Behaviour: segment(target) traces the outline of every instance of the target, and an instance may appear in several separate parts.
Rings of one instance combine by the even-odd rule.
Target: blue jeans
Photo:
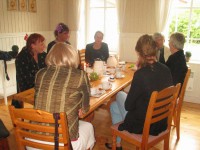
[[[120,122],[124,120],[127,113],[127,111],[125,109],[124,105],[127,95],[125,92],[121,91],[117,93],[116,97],[116,101],[113,102],[110,107],[111,116],[112,120],[112,124],[115,124]],[[120,143],[121,142],[121,138],[119,137],[117,137],[117,143]]]

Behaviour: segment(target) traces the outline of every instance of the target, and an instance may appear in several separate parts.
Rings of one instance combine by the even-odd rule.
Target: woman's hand
[[[78,116],[79,114],[79,117],[83,116],[83,112],[82,109],[77,110],[79,111]]]

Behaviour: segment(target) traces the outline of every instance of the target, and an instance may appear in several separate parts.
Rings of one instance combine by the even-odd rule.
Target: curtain
[[[125,17],[125,13],[127,0],[117,0],[117,6],[118,16],[118,20],[119,32],[122,32],[124,25]]]
[[[156,12],[155,10],[156,16],[156,26],[157,32],[162,32],[164,30],[168,20],[172,4],[172,1],[174,0],[156,0],[156,10],[155,8]]]
[[[80,18],[80,16],[82,0],[67,0],[66,12],[68,13],[66,15],[67,19],[67,23],[69,27],[71,32],[70,37],[70,41],[72,45],[76,48],[77,48],[78,38],[78,33]]]

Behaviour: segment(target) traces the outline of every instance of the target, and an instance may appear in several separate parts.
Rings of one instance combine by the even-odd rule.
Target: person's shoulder
[[[108,46],[108,44],[104,42],[102,42],[103,47],[104,46]]]
[[[47,53],[45,51],[39,54],[39,55],[43,57],[46,57]]]
[[[49,75],[46,74],[48,67],[45,67],[41,69],[36,73],[36,78],[40,76],[43,76],[44,73],[47,77]]]
[[[53,41],[49,42],[48,45],[48,46],[53,45],[56,43],[54,39]]]
[[[28,48],[24,47],[22,49],[18,54],[16,58],[17,59],[15,60],[20,59],[24,57],[29,54],[27,49]]]
[[[94,48],[93,47],[94,43],[90,43],[86,45],[86,50],[90,50]]]
[[[85,46],[87,47],[91,47],[95,44],[94,43],[90,43]]]
[[[101,43],[104,45],[109,45],[107,43],[103,42]]]

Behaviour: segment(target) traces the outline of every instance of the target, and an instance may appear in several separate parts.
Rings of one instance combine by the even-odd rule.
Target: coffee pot
[[[93,67],[93,71],[95,72],[100,76],[104,75],[103,74],[104,64],[102,60],[100,59],[95,59]]]
[[[108,57],[110,58],[107,59],[107,66],[110,67],[116,67],[118,63],[116,58],[114,58],[116,57],[112,55]]]

